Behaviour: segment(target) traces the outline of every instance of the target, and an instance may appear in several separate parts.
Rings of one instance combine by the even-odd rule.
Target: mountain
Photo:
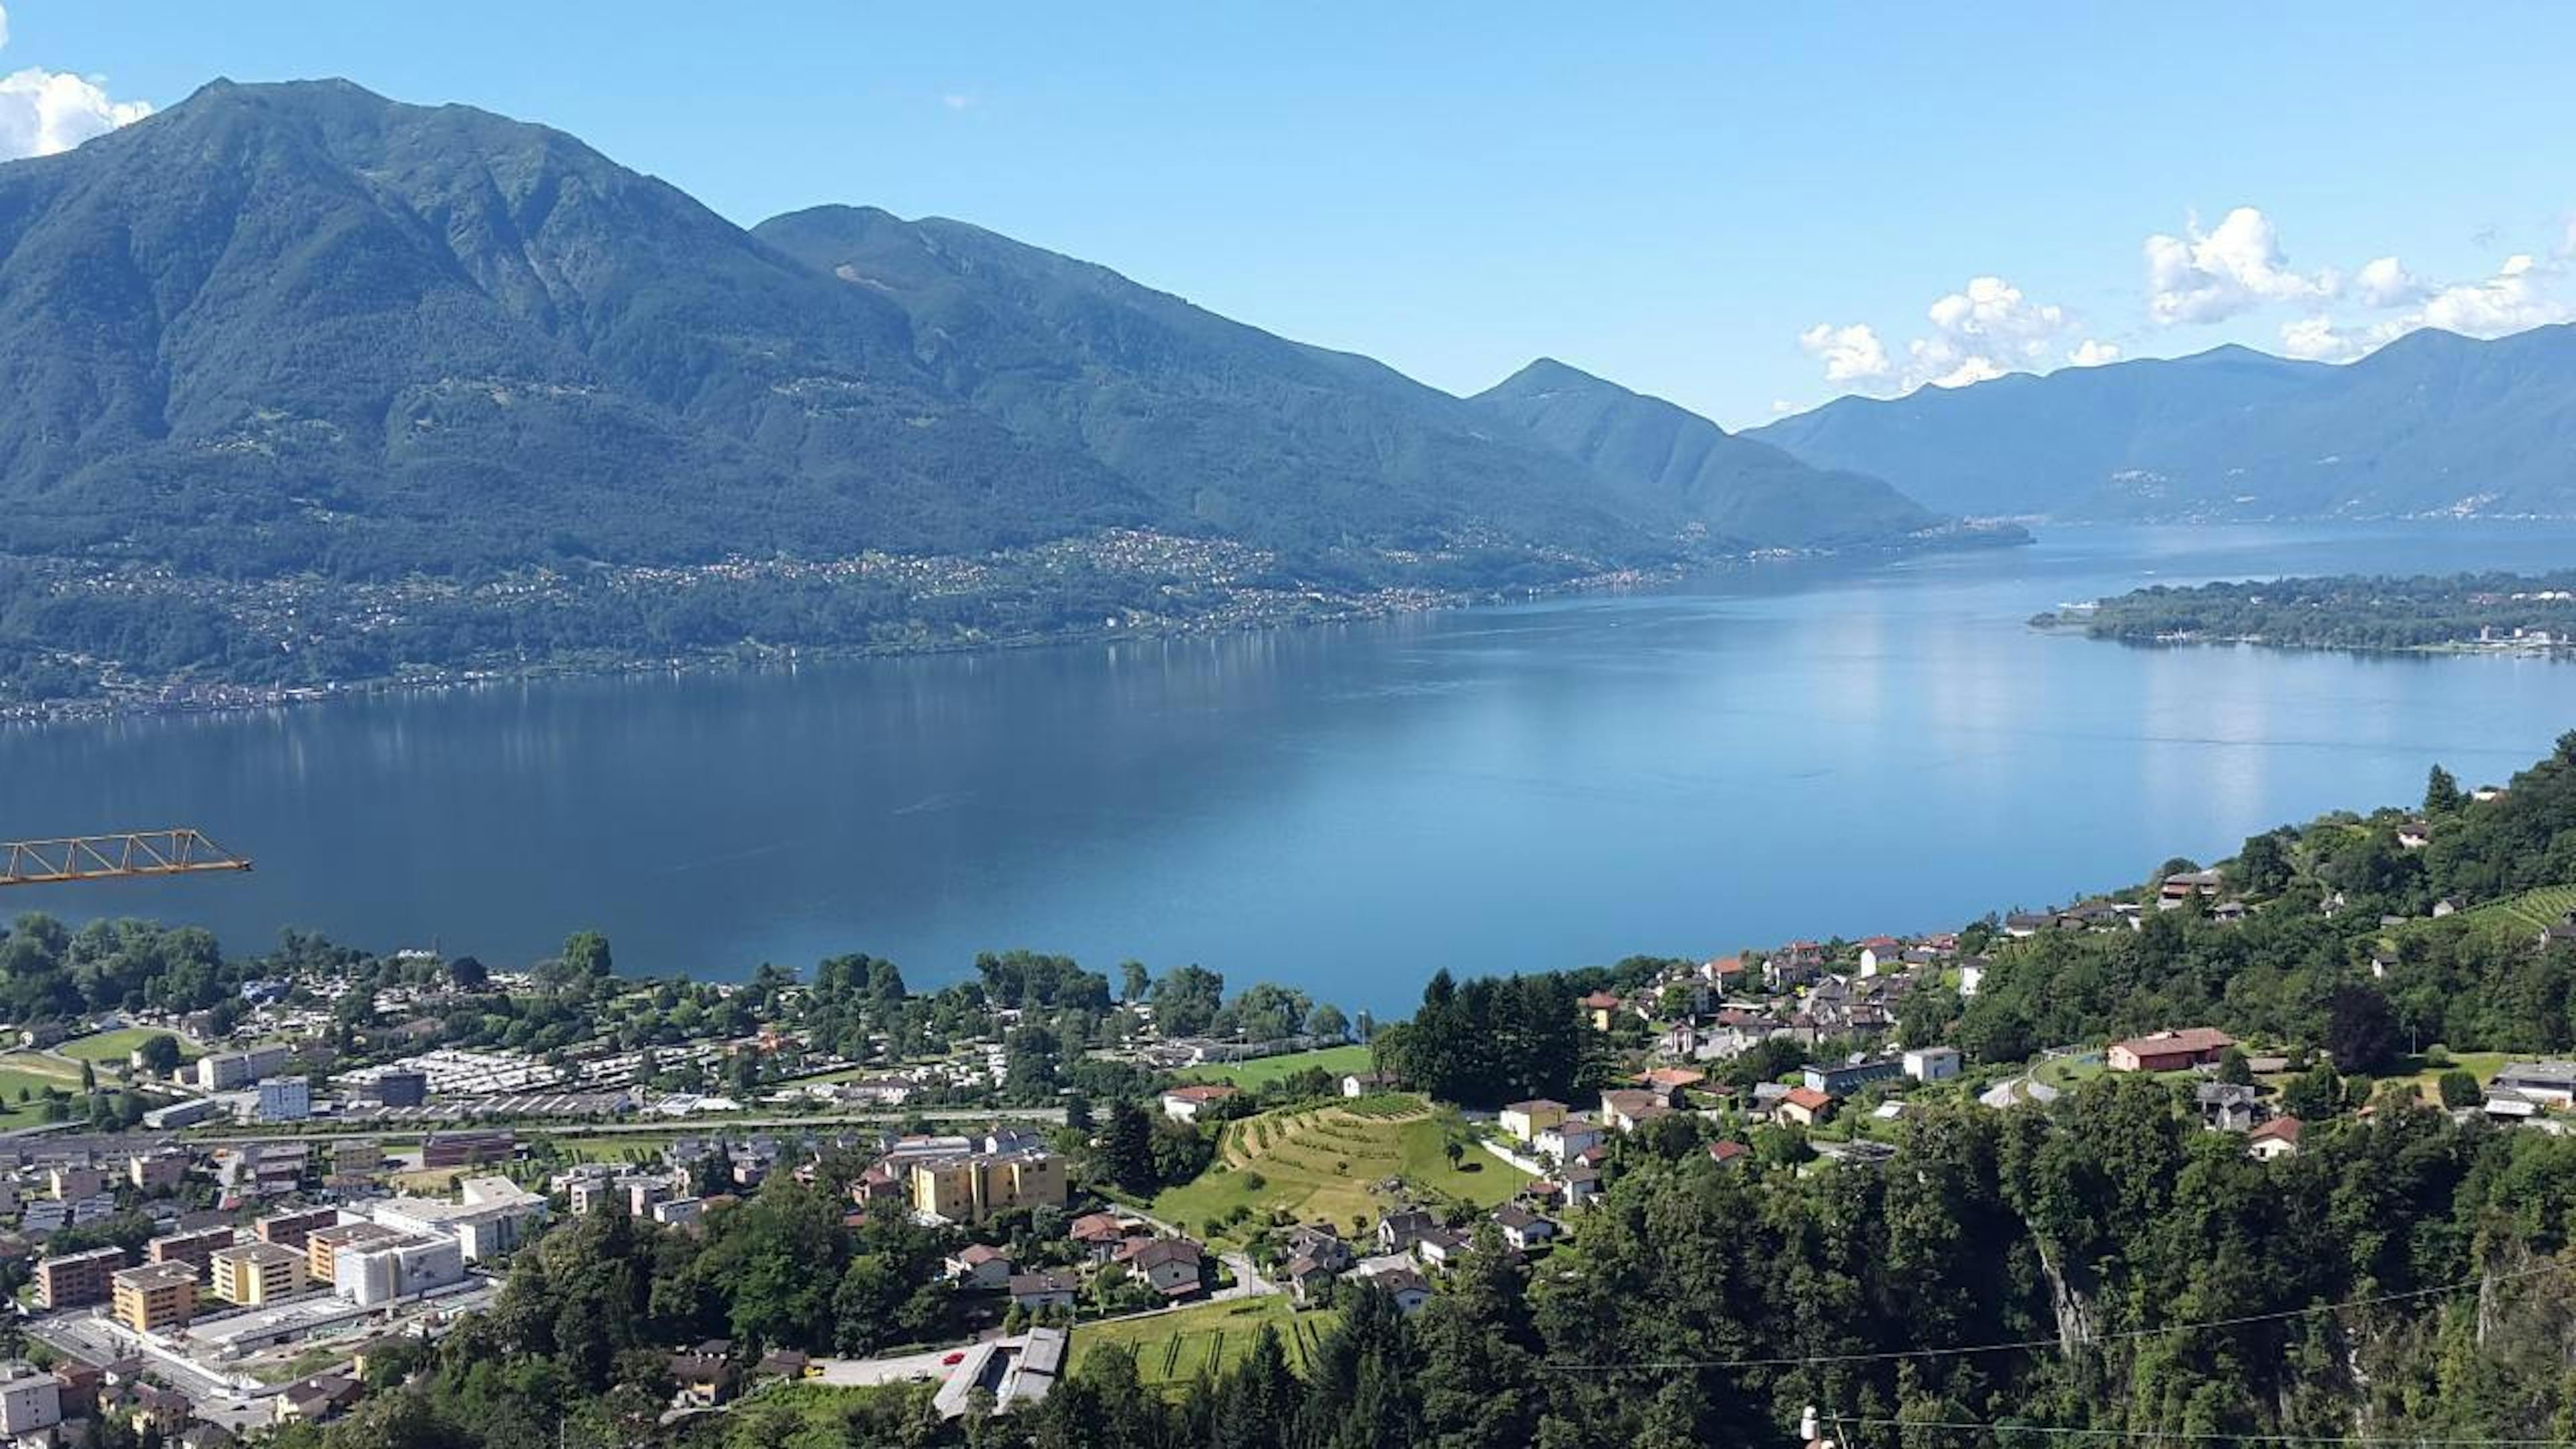
[[[1551,359],[1539,359],[1472,400],[1474,405],[1592,470],[1628,495],[1675,507],[1722,539],[1791,540],[1827,545],[1877,542],[1935,526],[1939,518],[1879,479],[1852,472],[1808,467],[1774,446],[1728,434],[1712,422],[1663,400],[1645,396]]]
[[[2576,327],[2562,324],[2483,342],[2429,329],[2411,334],[2348,366],[2294,361],[2231,346],[2188,357],[2008,377],[1957,389],[1925,388],[1898,400],[1846,398],[1752,432],[1810,464],[1880,475],[1934,509],[1971,515],[2047,515],[2069,518],[2295,518],[2392,516],[2431,513],[2576,515]]]
[[[1315,576],[1372,582],[1534,583],[1736,548],[1862,538],[1869,528],[1781,513],[1707,540],[1681,497],[1604,481],[1583,462],[1370,359],[1292,343],[1083,264],[961,224],[826,207],[744,231],[664,182],[627,170],[563,133],[459,106],[398,105],[341,80],[248,86],[217,81],[171,109],[66,153],[0,168],[0,554],[120,559],[233,575],[463,573],[563,560],[688,564],[732,555],[844,558],[869,550],[958,557],[1131,526],[1252,544]]]
[[[21,551],[106,550],[229,572],[321,566],[356,573],[506,564],[555,555],[688,560],[732,552],[977,548],[1048,536],[1081,524],[1151,521],[1152,506],[1109,471],[1024,440],[950,397],[912,362],[907,318],[884,299],[829,286],[668,185],[623,169],[562,133],[464,108],[397,105],[343,82],[248,86],[217,82],[170,110],[64,154],[0,166],[0,547]]]

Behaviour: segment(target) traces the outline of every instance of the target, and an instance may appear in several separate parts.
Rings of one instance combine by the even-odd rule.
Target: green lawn
[[[126,1027],[61,1042],[54,1050],[76,1059],[109,1064],[123,1063],[129,1059],[130,1053],[152,1036],[171,1035],[179,1042],[183,1060],[203,1055],[203,1047],[184,1034],[150,1028]]]
[[[1337,1320],[1333,1310],[1295,1311],[1286,1295],[1268,1295],[1256,1298],[1206,1304],[1169,1313],[1075,1326],[1070,1338],[1071,1369],[1077,1370],[1086,1354],[1105,1345],[1123,1345],[1135,1350],[1140,1378],[1145,1384],[1178,1388],[1205,1372],[1231,1365],[1248,1355],[1265,1324],[1277,1330],[1292,1368],[1305,1372],[1322,1334]]]
[[[1310,1068],[1319,1068],[1335,1076],[1371,1071],[1373,1063],[1370,1047],[1354,1044],[1268,1057],[1240,1063],[1194,1067],[1178,1074],[1186,1081],[1224,1083],[1246,1088],[1257,1088]]]
[[[1446,1132],[1424,1099],[1407,1093],[1281,1109],[1227,1125],[1219,1142],[1219,1161],[1194,1181],[1165,1190],[1147,1205],[1154,1216],[1216,1239],[1238,1239],[1277,1211],[1302,1221],[1325,1220],[1347,1230],[1362,1215],[1371,1220],[1410,1199],[1457,1198],[1483,1207],[1501,1203],[1527,1182],[1529,1177],[1472,1145],[1453,1168],[1445,1153]],[[1239,1206],[1249,1214],[1241,1227],[1210,1226]],[[1403,1185],[1392,1192],[1382,1186],[1391,1180]]]

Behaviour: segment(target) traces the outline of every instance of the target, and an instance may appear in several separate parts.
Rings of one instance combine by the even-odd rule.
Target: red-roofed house
[[[2109,1070],[2125,1072],[2162,1072],[2214,1064],[2236,1042],[2226,1034],[2207,1027],[2165,1031],[2112,1044],[2105,1055]]]
[[[2252,1129],[2246,1136],[2247,1149],[2253,1155],[2266,1161],[2297,1154],[2302,1126],[2300,1118],[2289,1116],[2279,1116],[2271,1119]]]
[[[1780,1100],[1779,1113],[1784,1119],[1805,1126],[1812,1126],[1822,1121],[1831,1111],[1834,1099],[1824,1092],[1805,1086],[1790,1089]]]

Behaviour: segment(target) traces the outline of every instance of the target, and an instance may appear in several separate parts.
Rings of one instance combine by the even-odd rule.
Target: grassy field
[[[1077,1369],[1086,1354],[1106,1345],[1124,1345],[1136,1351],[1140,1379],[1149,1386],[1176,1387],[1241,1360],[1250,1352],[1264,1324],[1276,1328],[1292,1368],[1305,1373],[1321,1336],[1335,1321],[1332,1309],[1298,1313],[1283,1294],[1207,1304],[1168,1313],[1075,1326],[1070,1339],[1071,1368]]]
[[[1196,1082],[1225,1083],[1247,1088],[1262,1086],[1310,1068],[1319,1068],[1336,1076],[1370,1071],[1373,1063],[1370,1047],[1353,1044],[1300,1053],[1286,1054],[1239,1063],[1196,1067],[1179,1074],[1183,1079]]]
[[[1326,1220],[1346,1229],[1363,1215],[1371,1219],[1411,1198],[1457,1198],[1488,1207],[1511,1197],[1529,1178],[1474,1146],[1452,1167],[1443,1149],[1447,1134],[1422,1097],[1399,1094],[1285,1109],[1227,1124],[1219,1143],[1219,1161],[1197,1179],[1157,1194],[1148,1207],[1155,1216],[1216,1238],[1240,1238],[1242,1228],[1210,1227],[1239,1206],[1248,1210],[1247,1227],[1278,1211],[1304,1221]]]
[[[127,1027],[61,1042],[55,1049],[62,1054],[76,1059],[108,1064],[122,1063],[128,1060],[130,1053],[150,1037],[164,1035],[172,1036],[179,1042],[183,1061],[203,1055],[203,1046],[183,1034],[149,1028]]]

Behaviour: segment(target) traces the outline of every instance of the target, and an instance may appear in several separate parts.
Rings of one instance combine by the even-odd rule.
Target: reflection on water
[[[2434,529],[2071,530],[2010,552],[1927,559],[1857,574],[1818,566],[1741,571],[1681,589],[1288,632],[832,666],[739,677],[649,677],[507,686],[219,719],[152,720],[0,733],[0,835],[190,822],[261,862],[249,878],[29,892],[12,906],[206,920],[245,948],[294,923],[381,948],[430,944],[518,963],[585,926],[608,930],[629,967],[723,976],[852,949],[894,956],[918,982],[957,974],[979,949],[1021,946],[1292,979],[1348,1006],[1400,1010],[1434,966],[1484,971],[1727,949],[1793,936],[1927,928],[2133,878],[2170,854],[2221,855],[2250,832],[2330,807],[2411,798],[2436,758],[2470,780],[2502,777],[2576,721],[2576,670],[2543,660],[2267,654],[2247,649],[2139,650],[2028,631],[2031,612],[2148,582],[2332,571],[2562,566],[2576,532],[2459,526]]]

